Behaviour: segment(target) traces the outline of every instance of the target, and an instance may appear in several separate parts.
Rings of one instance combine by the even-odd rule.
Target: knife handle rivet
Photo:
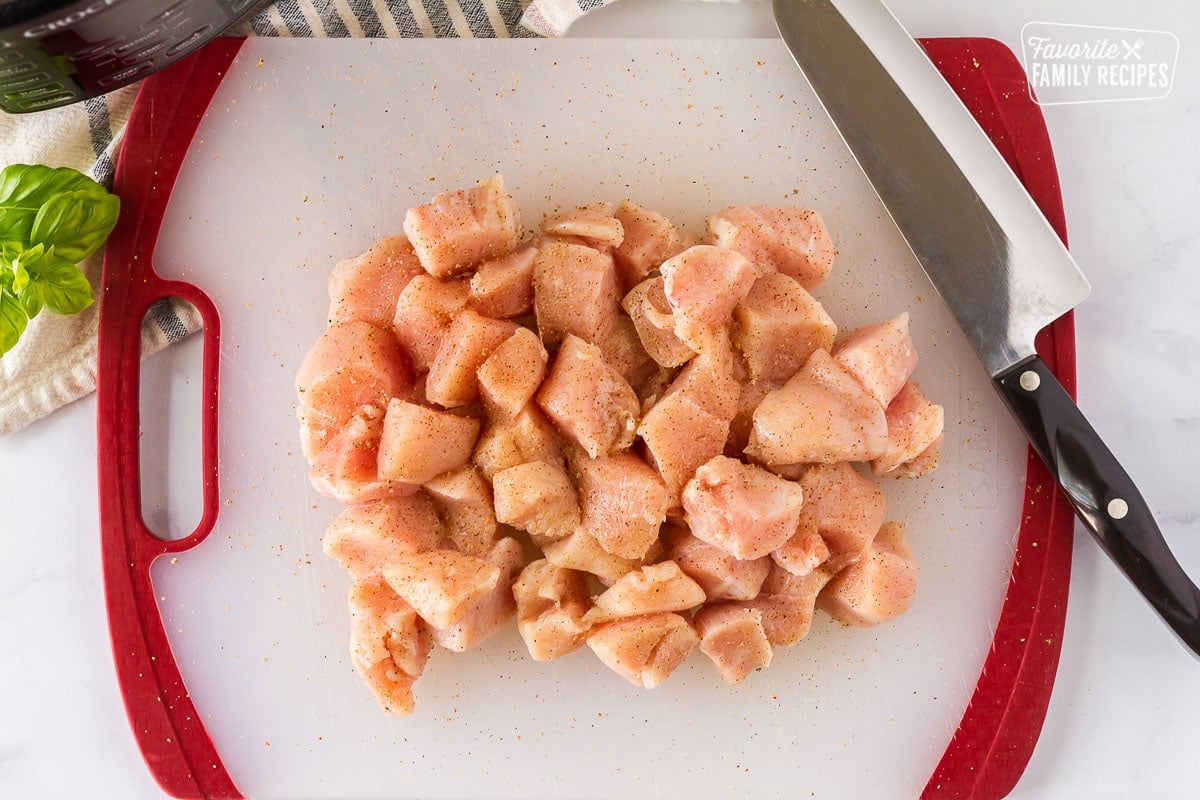
[[[1108,503],[1106,508],[1108,516],[1112,519],[1117,520],[1123,519],[1129,511],[1127,502],[1120,498],[1114,498]]]
[[[1039,388],[1040,384],[1040,377],[1037,372],[1031,370],[1027,370],[1020,375],[1019,380],[1019,384],[1022,389],[1031,392]]]

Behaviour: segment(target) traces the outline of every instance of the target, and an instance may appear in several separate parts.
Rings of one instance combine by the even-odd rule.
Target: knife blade
[[[1174,558],[1139,490],[1038,355],[1034,347],[1035,333],[1086,298],[1090,287],[1068,252],[1009,167],[909,34],[879,0],[773,0],[775,18],[782,38],[928,276],[978,354],[1002,399],[1053,475],[1086,528],[1189,650],[1200,658],[1200,591]]]

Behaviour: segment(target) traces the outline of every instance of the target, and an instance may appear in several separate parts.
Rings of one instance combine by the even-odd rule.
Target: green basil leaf
[[[87,278],[75,264],[59,258],[51,249],[35,260],[27,260],[24,265],[29,275],[29,281],[22,293],[22,298],[28,297],[28,303],[36,304],[39,309],[42,305],[54,312],[61,314],[75,314],[94,303],[93,291]]]
[[[28,317],[24,307],[13,295],[6,291],[0,291],[0,356],[10,350],[16,345],[28,322]]]
[[[29,282],[29,275],[28,271],[25,267],[23,260],[18,259],[14,265],[11,286],[13,293],[19,295],[27,286]]]
[[[48,200],[58,194],[82,190],[95,190],[106,192],[104,188],[87,176],[71,168],[53,168],[42,165],[13,164],[0,171],[0,211],[8,208],[31,209],[35,212]]]
[[[42,205],[35,218],[30,235],[30,243],[40,243],[53,246],[59,258],[75,264],[88,257],[102,245],[116,223],[120,207],[119,198],[101,190],[80,190],[63,193],[50,198]]]

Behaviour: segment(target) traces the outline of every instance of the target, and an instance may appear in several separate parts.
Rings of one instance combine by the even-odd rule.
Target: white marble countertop
[[[995,37],[1018,51],[1021,26],[1033,20],[1167,30],[1180,39],[1179,72],[1171,95],[1156,101],[1049,107],[1045,112],[1056,153],[1073,252],[1092,283],[1093,294],[1077,311],[1080,405],[1137,481],[1182,564],[1200,576],[1200,503],[1193,458],[1200,449],[1200,223],[1195,206],[1200,185],[1200,76],[1193,64],[1200,47],[1200,14],[1188,0],[1161,0],[1137,4],[1108,0],[1024,0],[995,4],[892,0],[892,8],[914,36],[977,35]],[[101,588],[95,473],[94,398],[87,398],[0,442],[0,642],[0,796],[28,798],[104,797],[162,798],[146,770],[127,727],[112,667]],[[1200,664],[1179,645],[1081,529],[1077,534],[1068,618],[1057,683],[1039,744],[1013,798],[1186,798],[1200,793]],[[774,36],[768,6],[754,0],[741,5],[683,3],[678,0],[625,0],[578,23],[572,36]],[[160,380],[172,379],[172,357],[157,357]],[[197,340],[176,349],[181,357],[199,352]]]

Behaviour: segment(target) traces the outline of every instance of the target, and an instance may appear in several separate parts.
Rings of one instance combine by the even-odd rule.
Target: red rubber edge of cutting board
[[[214,527],[217,515],[217,430],[219,317],[209,298],[193,285],[163,280],[153,272],[152,255],[171,191],[195,131],[242,39],[217,39],[192,56],[147,79],[137,95],[117,165],[113,190],[122,198],[122,214],[106,248],[100,306],[98,413],[100,519],[106,596],[114,658],[130,724],[151,773],[166,792],[178,798],[241,798],[190,700],[175,663],[154,596],[149,570],[156,557],[196,547]],[[1012,789],[1027,763],[1042,726],[1059,657],[1069,578],[1073,516],[1041,462],[1030,452],[1022,518],[1010,584],[987,660],[959,726],[921,798],[1001,798]],[[171,295],[187,299],[199,309],[205,324],[202,439],[205,512],[197,529],[185,539],[167,542],[152,535],[141,520],[138,448],[138,393],[140,325],[152,302]],[[1065,222],[1049,138],[1039,109],[1031,100],[1023,71],[1012,53],[998,41],[977,38],[921,39],[922,46],[996,145],[1065,242]],[[1075,380],[1073,319],[1069,313],[1042,332],[1037,343],[1042,358],[1074,397]]]
[[[145,81],[135,101],[116,166],[113,191],[121,200],[121,214],[106,246],[101,285],[97,382],[98,478],[102,558],[108,618],[116,670],[130,724],[148,768],[164,792],[178,798],[241,798],[240,794],[224,766],[188,694],[171,651],[153,590],[150,567],[158,557],[196,547],[213,529],[218,514],[217,427],[220,321],[212,301],[193,285],[161,279],[153,269],[152,258],[167,204],[180,168],[208,104],[243,42],[239,39],[219,39]],[[202,365],[202,445],[203,514],[195,531],[181,540],[163,541],[147,530],[141,515],[139,447],[139,379],[142,318],[154,302],[172,296],[188,300],[199,310],[205,325]]]

